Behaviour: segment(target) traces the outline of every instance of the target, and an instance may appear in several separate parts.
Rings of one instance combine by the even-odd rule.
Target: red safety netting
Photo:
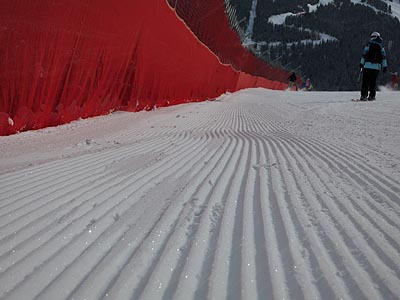
[[[234,54],[232,47],[224,47],[224,43],[229,43],[228,34],[221,35],[217,19],[223,18],[225,27],[229,27],[225,15],[198,15],[198,1],[187,1],[185,8],[189,14],[185,18],[186,24],[190,14],[197,20],[194,31],[201,37],[206,36],[211,40],[199,40],[179,18],[165,0],[95,0],[43,0],[39,1],[25,0],[2,0],[0,4],[0,136],[26,130],[61,124],[77,119],[108,113],[114,110],[136,111],[191,101],[200,101],[217,97],[227,91],[235,91],[242,88],[261,86],[276,89],[286,89],[286,72],[272,68],[253,59],[244,59],[243,54]],[[220,5],[223,0],[202,1],[212,3],[221,14]],[[220,62],[233,63],[235,69]],[[205,44],[216,51],[217,57]],[[234,37],[238,37],[228,28]],[[263,78],[254,76],[263,74]]]
[[[252,75],[259,76],[276,81],[286,82],[289,75],[288,71],[273,67],[261,61],[252,53],[242,46],[239,36],[230,28],[229,22],[225,14],[225,9],[224,0],[167,0],[173,8],[174,7],[178,15],[184,20],[199,39],[207,45],[220,59],[224,63],[231,64],[235,69]]]

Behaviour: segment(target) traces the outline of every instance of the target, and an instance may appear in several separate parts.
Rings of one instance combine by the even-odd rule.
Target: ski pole
[[[363,68],[360,68],[360,70],[358,76],[357,83],[359,83],[360,82],[363,70]]]

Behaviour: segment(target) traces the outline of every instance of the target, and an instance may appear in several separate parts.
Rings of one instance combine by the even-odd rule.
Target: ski
[[[369,99],[362,100],[353,98],[352,100],[351,98],[351,101],[356,102],[368,102],[375,101],[375,99],[373,100],[367,100]]]

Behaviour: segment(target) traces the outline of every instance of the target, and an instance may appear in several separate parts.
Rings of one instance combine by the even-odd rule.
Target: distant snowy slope
[[[268,21],[274,24],[284,24],[286,17],[295,15],[297,14],[292,12],[288,12],[279,15],[271,16]],[[394,1],[386,0],[382,0],[392,7],[392,15],[400,20],[400,1],[398,0],[392,0]],[[333,0],[320,0],[318,4],[312,5],[308,4],[309,10],[310,12],[314,12],[320,5],[326,5],[333,2]],[[351,2],[368,6],[372,7],[371,6],[360,0],[351,0]]]
[[[309,40],[302,40],[298,42],[294,42],[294,43],[313,44],[318,44],[322,42],[330,41],[334,41],[338,39],[328,34],[319,32],[318,35],[319,35],[319,39],[315,40],[307,39]],[[295,13],[288,12],[290,13],[285,13],[278,15],[276,15],[269,17],[268,22],[269,22],[276,25],[284,25],[287,17],[292,16],[300,15],[302,13],[293,14]],[[298,28],[299,30],[312,32],[311,31],[311,30],[306,28]],[[276,45],[280,43],[278,42],[273,42],[275,43],[269,43],[272,45]],[[293,43],[288,43],[289,46]],[[314,8],[317,9],[316,5]]]
[[[387,5],[391,5],[392,9],[392,15],[396,17],[400,20],[400,1],[393,0],[393,2],[387,1],[385,1],[389,4]]]

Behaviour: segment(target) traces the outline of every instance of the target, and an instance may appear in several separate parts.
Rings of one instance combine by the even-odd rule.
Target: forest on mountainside
[[[310,12],[307,4],[313,5],[319,2],[318,0],[258,0],[256,15],[252,38],[255,43],[253,49],[257,47],[256,55],[267,62],[280,65],[301,75],[304,80],[310,78],[316,90],[359,90],[357,80],[359,69],[359,63],[363,48],[369,40],[370,33],[374,31],[380,32],[383,38],[389,65],[389,72],[385,74],[381,73],[378,78],[378,84],[383,85],[390,81],[390,72],[400,71],[400,23],[398,19],[390,15],[391,7],[381,0],[364,0],[369,6],[353,3],[349,0],[334,0],[331,4],[319,6],[317,10]],[[243,18],[251,7],[250,0],[230,0],[231,4],[236,8],[237,14]],[[291,12],[292,16],[287,17],[284,24],[279,25],[268,22],[270,16]],[[321,33],[328,35],[330,39],[321,40]],[[245,30],[247,22],[243,21],[241,24]],[[241,6],[234,4],[239,2]]]

